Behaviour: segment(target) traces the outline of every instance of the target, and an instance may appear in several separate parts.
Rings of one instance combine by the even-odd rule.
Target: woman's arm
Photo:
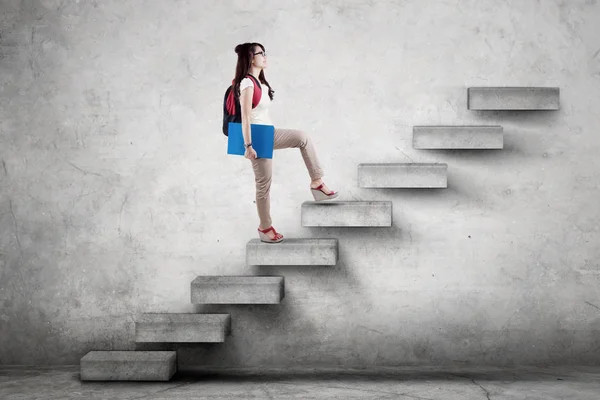
[[[253,85],[249,87],[245,88],[241,91],[240,100],[242,120],[241,122],[242,126],[242,131],[245,145],[251,142],[251,128],[250,123],[252,106],[253,90],[254,90]]]

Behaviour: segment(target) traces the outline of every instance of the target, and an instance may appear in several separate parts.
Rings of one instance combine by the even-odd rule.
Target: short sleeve
[[[244,90],[246,88],[255,86],[254,85],[254,83],[248,78],[243,78],[240,84],[240,92]]]

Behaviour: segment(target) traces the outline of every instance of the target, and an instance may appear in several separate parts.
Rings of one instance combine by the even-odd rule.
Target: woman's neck
[[[249,74],[253,75],[257,80],[260,74],[261,70],[260,68],[251,67],[249,73]]]

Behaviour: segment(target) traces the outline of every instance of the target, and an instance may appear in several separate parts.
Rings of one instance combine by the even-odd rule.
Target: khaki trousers
[[[289,148],[299,148],[310,177],[313,181],[323,176],[323,171],[319,163],[311,138],[303,131],[299,130],[275,128],[274,133],[274,150]],[[261,229],[265,229],[271,226],[272,222],[270,214],[270,191],[272,179],[272,159],[264,158],[258,158],[251,161],[255,176],[256,190],[256,203]]]

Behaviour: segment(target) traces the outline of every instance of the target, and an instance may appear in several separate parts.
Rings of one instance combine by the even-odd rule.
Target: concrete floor
[[[382,369],[375,371],[354,370],[342,372],[317,370],[293,371],[268,371],[267,375],[241,371],[223,372],[216,374],[180,372],[169,382],[80,382],[79,377],[79,366],[63,367],[0,367],[0,400],[41,399],[153,399],[379,399],[462,400],[538,399],[542,400],[563,399],[600,399],[600,367],[535,367],[508,369],[491,368],[449,369],[439,370],[418,368]]]

